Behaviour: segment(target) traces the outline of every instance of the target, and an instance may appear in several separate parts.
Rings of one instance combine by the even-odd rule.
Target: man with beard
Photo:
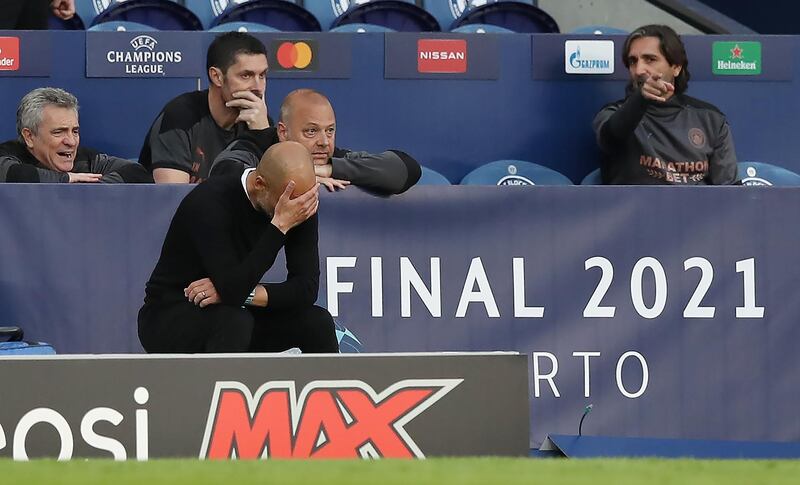
[[[607,105],[596,115],[593,125],[603,156],[601,167],[602,180],[606,184],[622,184],[717,185],[734,184],[737,180],[737,160],[730,128],[724,115],[713,105],[685,95],[690,77],[685,49],[679,37],[671,28],[661,25],[647,25],[633,31],[626,40],[623,49],[623,62],[631,74],[626,98]]]
[[[184,93],[170,101],[156,118],[147,135],[139,157],[139,162],[152,172],[156,183],[196,183],[208,178],[212,163],[222,150],[236,139],[250,131],[261,132],[277,143],[277,135],[268,116],[265,100],[266,80],[268,65],[265,47],[259,40],[249,34],[238,32],[229,32],[216,37],[209,47],[207,54],[207,73],[210,87],[206,90]]]

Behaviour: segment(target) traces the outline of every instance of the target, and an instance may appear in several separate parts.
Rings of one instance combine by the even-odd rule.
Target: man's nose
[[[68,145],[69,146],[73,146],[77,145],[78,141],[78,135],[72,133],[68,133],[63,139],[64,144]]]
[[[650,73],[648,72],[645,64],[641,62],[637,62],[634,67],[634,73],[637,78],[641,78],[644,77]]]

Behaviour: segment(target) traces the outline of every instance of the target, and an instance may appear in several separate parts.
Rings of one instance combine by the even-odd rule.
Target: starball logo
[[[467,41],[464,39],[419,39],[417,44],[418,48],[417,56],[418,66],[418,72],[423,73],[465,73],[467,70]]]
[[[356,380],[330,381],[314,381],[306,385],[298,394],[294,381],[272,381],[261,385],[253,395],[244,384],[237,382],[216,382],[199,458],[220,459],[297,458],[423,458],[424,453],[405,429],[406,425],[445,396],[464,380],[460,379],[413,379],[396,382],[378,394],[368,383]]]
[[[0,71],[15,71],[19,70],[20,62],[20,58],[19,37],[0,37]]]

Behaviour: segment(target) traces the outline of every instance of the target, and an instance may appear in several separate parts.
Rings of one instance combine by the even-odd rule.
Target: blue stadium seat
[[[65,20],[59,18],[51,14],[48,18],[48,30],[85,30],[85,24],[80,16],[76,13],[72,18]]]
[[[379,25],[369,24],[355,23],[347,24],[341,25],[330,30],[330,32],[360,33],[371,32],[395,32],[395,30],[390,28]]]
[[[372,0],[367,2],[352,6],[345,12],[333,21],[331,28],[335,28],[342,25],[354,23],[362,23],[380,25],[401,32],[418,32],[441,31],[438,21],[428,12],[412,3],[400,0]]]
[[[212,21],[212,27],[229,22],[247,22],[263,24],[280,31],[303,32],[317,32],[321,30],[320,24],[314,15],[300,6],[292,2],[284,0],[252,0],[238,5],[229,4],[227,9]]]
[[[598,168],[586,175],[581,181],[580,185],[603,185],[600,168]]]
[[[480,6],[471,7],[451,25],[451,30],[467,24],[478,23],[497,25],[519,33],[559,33],[559,27],[553,18],[541,9],[530,4],[517,1],[506,0],[490,3]]]
[[[110,21],[128,21],[148,25],[159,30],[175,30],[180,31],[203,30],[203,26],[195,14],[180,4],[167,0],[127,0],[123,2],[115,3],[95,17],[92,23],[94,25]]]
[[[151,26],[134,22],[118,21],[109,21],[93,25],[87,30],[92,31],[156,31],[157,29]]]
[[[205,29],[209,29],[216,18],[218,16],[227,8],[229,4],[236,3],[241,3],[242,0],[185,0],[184,5],[198,17]]]
[[[314,15],[318,20],[324,30],[332,30],[334,20],[343,14],[349,9],[370,1],[371,0],[326,0],[322,1],[316,0],[302,0],[303,7]],[[408,3],[415,3],[415,0],[402,0]]]
[[[422,166],[422,172],[421,177],[417,183],[417,185],[451,185],[451,182],[445,176],[438,172],[432,169]]]
[[[782,167],[766,163],[756,162],[740,162],[738,165],[738,174],[741,179],[743,185],[764,186],[800,186],[800,175]]]
[[[575,29],[570,33],[576,34],[599,35],[627,35],[629,32],[623,29],[619,28],[601,25],[587,25]]]
[[[118,2],[115,0],[108,0],[92,1],[78,0],[75,2],[76,14],[80,16],[84,23],[87,27],[91,26],[95,17],[114,3]]]
[[[423,0],[423,7],[435,17],[440,24],[443,31],[450,30],[452,25],[456,19],[463,15],[465,11],[475,7],[490,3],[494,3],[503,0]],[[523,0],[525,3],[533,5],[536,3],[532,0]]]
[[[266,25],[250,22],[227,22],[211,28],[207,31],[214,32],[229,32],[233,31],[242,32],[279,32],[279,30]]]
[[[488,163],[473,170],[462,179],[461,185],[573,185],[572,181],[561,173],[546,167],[530,162],[518,160],[500,160]]]
[[[475,23],[476,24],[469,24],[463,25],[450,31],[456,33],[515,33],[512,30],[502,27],[496,25]]]

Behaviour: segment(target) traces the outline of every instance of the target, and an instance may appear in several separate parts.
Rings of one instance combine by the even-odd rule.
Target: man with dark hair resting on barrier
[[[271,146],[260,159],[258,166],[236,174],[214,177],[193,189],[179,205],[167,233],[159,260],[146,286],[145,303],[139,313],[139,338],[147,352],[272,352],[297,347],[304,352],[323,353],[339,351],[332,317],[325,309],[315,306],[319,283],[318,224],[318,189],[310,154],[300,143],[283,142]],[[244,150],[259,155],[271,141],[256,130],[235,141],[220,157],[232,156]],[[282,246],[286,252],[287,280],[279,283],[259,283],[262,276],[273,264]]]

